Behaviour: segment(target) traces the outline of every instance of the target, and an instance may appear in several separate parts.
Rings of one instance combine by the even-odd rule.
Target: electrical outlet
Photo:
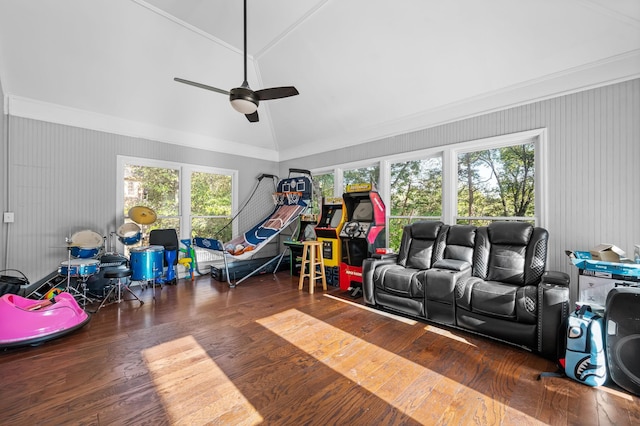
[[[4,223],[13,223],[14,221],[14,212],[4,212],[3,219],[4,219]]]

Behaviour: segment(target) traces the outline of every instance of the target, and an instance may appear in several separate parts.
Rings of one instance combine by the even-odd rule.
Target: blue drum
[[[74,277],[87,277],[98,273],[100,261],[93,259],[72,259],[69,261],[65,261],[61,263],[58,272],[60,275],[64,276],[68,275]]]
[[[77,258],[95,258],[98,254],[103,244],[103,237],[99,234],[90,230],[83,230],[73,234],[71,238],[71,255]]]
[[[131,279],[134,281],[148,281],[162,277],[163,273],[164,246],[147,246],[145,247],[138,247],[130,249],[130,262],[132,273]]]
[[[116,234],[118,238],[123,244],[128,246],[135,244],[139,242],[141,238],[141,228],[135,223],[130,222],[122,225],[117,230]]]

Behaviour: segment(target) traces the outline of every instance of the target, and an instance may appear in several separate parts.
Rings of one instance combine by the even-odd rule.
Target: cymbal
[[[147,207],[141,206],[136,206],[131,208],[128,212],[128,216],[135,222],[139,224],[147,225],[152,224],[156,221],[157,217],[155,211]]]

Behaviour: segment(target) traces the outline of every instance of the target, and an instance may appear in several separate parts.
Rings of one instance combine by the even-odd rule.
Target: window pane
[[[460,154],[458,158],[458,205],[457,210],[459,218],[488,217],[533,217],[535,213],[534,156],[534,143],[526,144]]]
[[[456,220],[456,224],[471,225],[479,227],[483,226],[487,226],[496,220],[490,219],[472,219],[460,218]],[[536,227],[535,219],[527,220],[520,220],[502,219],[499,220],[507,220],[517,222],[523,222],[528,223]]]
[[[153,209],[156,213],[158,217],[179,217],[179,171],[175,169],[130,165],[126,165],[124,181],[125,188],[124,213],[126,217],[130,208],[139,205]]]
[[[378,186],[379,178],[379,165],[378,164],[371,166],[362,168],[347,170],[344,171],[343,176],[343,181],[344,187],[346,190],[346,186],[350,184],[367,184],[372,183],[376,187]]]
[[[392,164],[390,181],[391,185],[391,207],[390,216],[400,216],[441,217],[442,213],[442,162],[440,157],[410,161]]]
[[[192,238],[197,236],[199,237],[214,238],[224,242],[232,240],[232,226],[230,223],[230,217],[221,218],[211,217],[192,217]]]
[[[442,215],[442,160],[440,156],[426,159],[395,163],[391,164],[390,185],[391,190],[390,199],[391,203],[389,225],[389,247],[397,251],[400,245],[403,227],[411,222],[433,218],[440,219]]]
[[[180,218],[158,218],[154,224],[150,225],[148,229],[149,231],[155,229],[175,229],[179,238],[180,234]]]
[[[231,213],[231,185],[232,181],[231,176],[227,175],[198,172],[193,172],[191,178],[191,211],[193,216],[229,216]]]
[[[317,184],[320,191],[322,197],[334,197],[334,173],[327,173],[325,174],[317,175],[313,177],[314,180]]]
[[[397,252],[398,252],[400,245],[402,235],[403,227],[411,223],[412,221],[406,218],[389,218],[389,238],[388,247]]]
[[[226,242],[232,238],[232,227],[228,225],[231,219],[232,193],[232,177],[229,175],[199,172],[193,172],[191,176],[191,189],[192,237],[198,236],[216,238]]]
[[[327,198],[334,197],[334,173],[327,173],[323,174],[313,175],[314,186],[319,189],[319,193],[314,194],[314,196],[312,200],[311,213],[319,215],[321,214],[319,203],[321,202],[321,198]]]

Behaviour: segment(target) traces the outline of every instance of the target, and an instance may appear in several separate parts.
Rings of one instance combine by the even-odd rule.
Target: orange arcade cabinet
[[[315,232],[317,240],[322,242],[322,251],[325,267],[325,273],[327,284],[338,287],[340,278],[341,248],[339,234],[346,218],[346,212],[343,206],[343,202],[342,198],[336,197],[323,198],[320,220],[315,228]]]
[[[385,206],[378,192],[369,184],[354,184],[348,185],[343,197],[343,201],[346,212],[346,220],[339,234],[341,242],[340,288],[349,291],[352,297],[359,297],[362,292],[362,266],[364,259],[372,256],[376,249],[386,247],[385,218]]]

